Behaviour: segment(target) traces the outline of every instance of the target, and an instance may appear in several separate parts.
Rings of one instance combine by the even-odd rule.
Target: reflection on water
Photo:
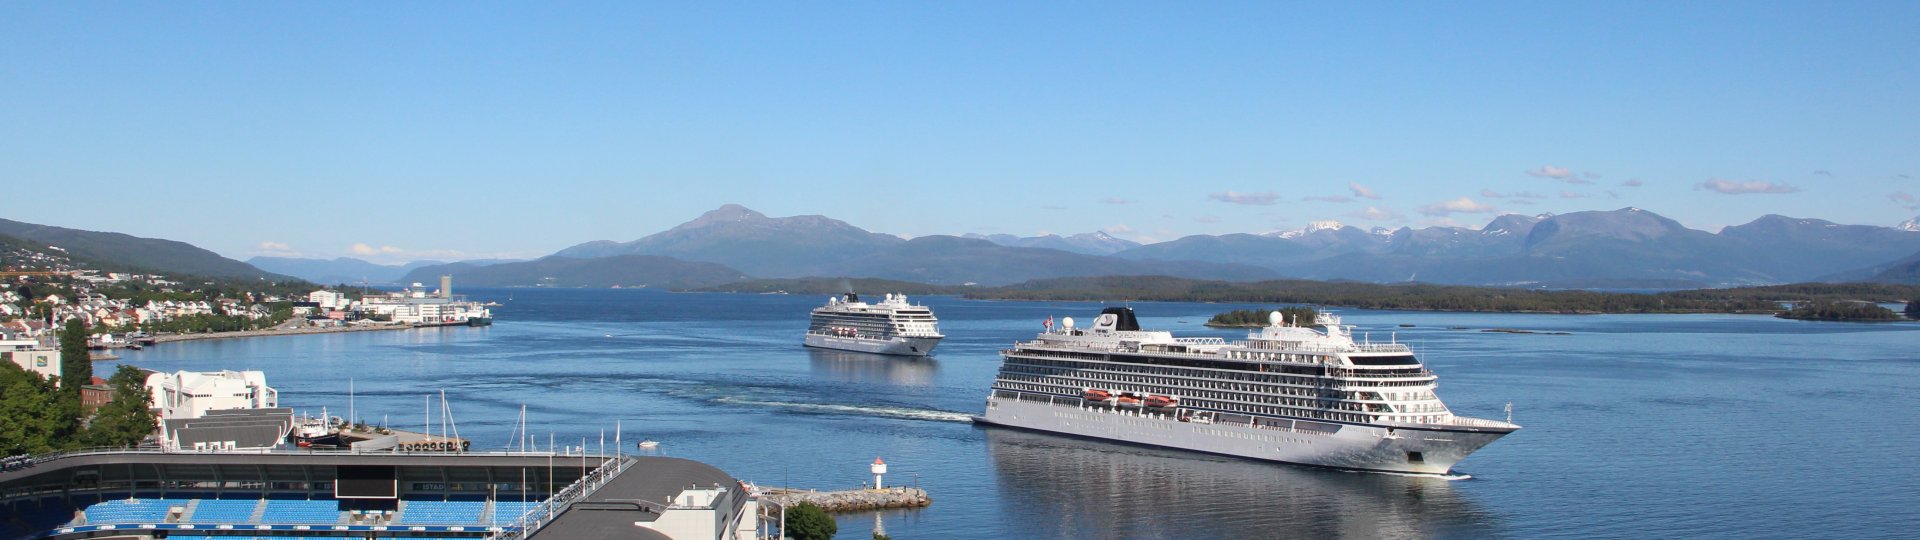
[[[1358,538],[1484,535],[1501,530],[1497,518],[1457,493],[1451,480],[1336,471],[1131,446],[1003,428],[984,427],[991,462],[998,481],[998,504],[1006,514],[1027,517],[1023,522],[1032,538]]]
[[[929,357],[882,355],[848,351],[808,348],[812,371],[840,382],[863,383],[877,382],[903,386],[928,386],[933,382],[939,366],[938,361]]]

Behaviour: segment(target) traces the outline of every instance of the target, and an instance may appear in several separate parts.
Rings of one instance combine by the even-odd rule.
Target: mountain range
[[[900,280],[940,285],[1004,285],[1038,279],[1123,275],[1158,275],[1207,280],[1307,279],[1566,288],[1690,288],[1818,281],[1920,282],[1920,217],[1897,227],[1843,225],[1817,219],[1769,215],[1715,232],[1700,231],[1641,208],[1495,217],[1483,227],[1360,228],[1329,221],[1290,231],[1189,236],[1145,246],[1101,232],[1065,236],[934,235],[908,239],[866,230],[822,215],[773,217],[730,203],[662,232],[629,241],[600,240],[579,244],[534,261],[415,262],[404,265],[380,265],[349,257],[330,260],[257,257],[245,264],[185,243],[0,220],[0,235],[31,243],[60,246],[76,258],[100,262],[108,268],[216,277],[279,278],[286,274],[321,283],[427,283],[449,273],[468,286],[602,286],[705,287],[750,278],[846,277]]]
[[[424,260],[394,265],[383,265],[355,258],[341,257],[329,260],[325,259],[282,257],[257,256],[247,259],[247,263],[266,271],[297,277],[314,283],[325,284],[358,284],[363,282],[376,285],[403,284],[416,282],[404,278],[413,270],[423,267],[449,264],[443,261]],[[458,262],[473,267],[520,261],[512,259],[477,259]],[[435,277],[421,283],[436,281]]]
[[[986,235],[975,233],[961,234],[962,238],[986,240],[995,244],[1013,247],[1047,248],[1089,255],[1109,255],[1141,246],[1140,243],[1112,236],[1104,231],[1097,231],[1092,233],[1083,233],[1064,237],[1054,234],[1030,237],[1021,237],[1005,234]]]
[[[849,276],[909,280],[929,283],[998,285],[1053,277],[1157,274],[1200,279],[1244,280],[1283,277],[1313,279],[1507,286],[1657,288],[1703,287],[1796,282],[1852,273],[1862,280],[1877,274],[1862,272],[1920,252],[1920,230],[1839,224],[1821,220],[1770,215],[1714,233],[1687,228],[1676,221],[1640,208],[1537,215],[1501,215],[1480,228],[1439,227],[1366,230],[1333,222],[1318,222],[1298,230],[1259,234],[1197,235],[1143,246],[1099,232],[1071,236],[937,235],[906,240],[875,233],[823,216],[770,217],[737,205],[726,205],[670,230],[629,242],[595,241],[560,250],[556,257],[590,258],[616,254],[647,254],[723,264],[755,277]]]
[[[530,261],[483,264],[466,262],[424,266],[411,270],[400,279],[405,283],[434,283],[441,275],[452,275],[459,286],[480,287],[541,286],[560,287],[651,287],[671,289],[700,288],[745,280],[750,277],[722,264],[687,261],[664,256],[625,254],[591,258],[576,258],[552,256]]]
[[[0,219],[0,235],[43,246],[57,246],[75,259],[97,264],[104,270],[169,274],[173,277],[192,276],[218,278],[269,279],[278,280],[288,278],[183,242],[170,240],[138,237],[122,233],[89,231]]]

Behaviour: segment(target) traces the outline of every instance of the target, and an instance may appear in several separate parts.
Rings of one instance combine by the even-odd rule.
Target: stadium
[[[611,538],[670,539],[757,539],[759,504],[747,486],[716,468],[691,460],[664,457],[600,456],[587,453],[507,452],[358,452],[299,449],[246,452],[177,452],[117,449],[73,452],[8,461],[0,474],[0,539],[180,539],[207,540],[389,538],[582,539]]]

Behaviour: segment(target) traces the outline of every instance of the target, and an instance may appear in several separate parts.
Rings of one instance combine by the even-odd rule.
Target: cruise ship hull
[[[805,338],[804,344],[810,347],[879,354],[909,356],[928,356],[940,341],[939,337],[928,338],[914,337],[895,337],[883,340],[854,337],[833,336],[809,333]]]
[[[1138,410],[1062,405],[990,396],[985,414],[973,419],[978,423],[1263,460],[1355,470],[1416,474],[1445,475],[1458,462],[1513,430],[1501,428],[1449,428],[1445,430],[1395,427],[1390,434],[1387,427],[1312,422],[1317,429],[1286,430],[1213,423],[1182,422],[1165,415],[1144,414]]]

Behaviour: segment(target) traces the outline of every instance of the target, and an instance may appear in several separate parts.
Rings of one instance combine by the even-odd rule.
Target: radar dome
[[[1273,326],[1279,326],[1283,321],[1283,314],[1279,311],[1272,311],[1269,316],[1269,324]]]
[[[1062,322],[1063,328],[1071,329],[1074,325],[1074,321],[1072,317],[1063,317]]]

